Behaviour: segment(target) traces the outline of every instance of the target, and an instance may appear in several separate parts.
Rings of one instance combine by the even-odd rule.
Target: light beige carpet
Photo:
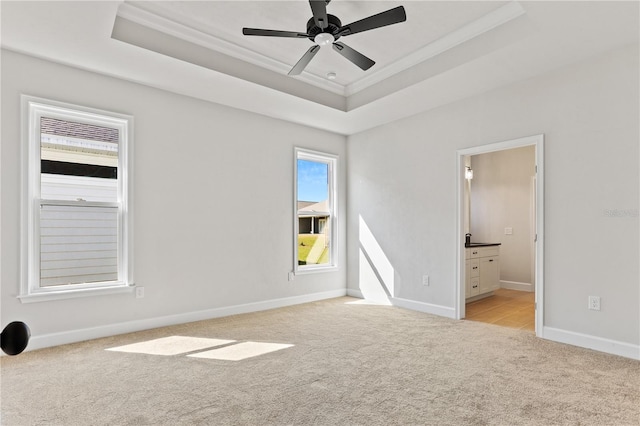
[[[181,325],[36,351],[1,359],[1,425],[431,425],[640,425],[640,362],[538,339],[530,332],[467,321],[456,321],[393,307],[352,304],[355,299],[341,298],[280,309]],[[236,361],[194,355],[224,349],[221,353],[248,351],[256,347],[260,351]],[[152,352],[168,350],[173,355],[160,355]],[[271,345],[244,344],[249,341]]]

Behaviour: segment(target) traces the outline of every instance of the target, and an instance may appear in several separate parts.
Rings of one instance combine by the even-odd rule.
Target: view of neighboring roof
[[[297,210],[300,210],[304,208],[312,205],[317,203],[314,201],[297,201]]]
[[[321,213],[325,214],[329,212],[328,200],[324,200],[316,203],[300,201],[298,203],[298,213],[301,214],[313,215],[317,213]],[[311,203],[304,206],[301,208],[301,203]]]
[[[41,127],[41,133],[80,139],[85,140],[92,140],[96,141],[117,143],[119,138],[117,129],[85,123],[81,123],[47,117],[41,117],[40,123]]]
[[[40,123],[41,141],[41,158],[45,160],[84,164],[89,164],[113,167],[117,167],[118,161],[118,130],[114,128],[103,127],[85,123],[80,123],[46,117],[41,117]]]

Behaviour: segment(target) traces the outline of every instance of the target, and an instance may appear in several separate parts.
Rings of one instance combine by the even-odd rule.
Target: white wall
[[[234,307],[255,308],[343,292],[346,286],[353,293],[382,280],[396,301],[447,315],[455,305],[456,150],[544,132],[546,172],[545,227],[545,327],[558,331],[638,346],[640,334],[638,220],[639,170],[638,45],[349,137],[346,154],[342,137],[2,50],[1,232],[1,323],[19,319],[28,322],[36,339],[45,336],[51,344],[79,336],[93,336],[111,331],[127,331],[127,324],[155,326],[157,317],[167,322],[219,312],[233,312]],[[135,231],[136,283],[146,287],[144,300],[128,294],[23,304],[16,299],[19,289],[20,170],[19,97],[22,93],[135,115]],[[339,240],[340,269],[334,273],[299,276],[292,283],[286,280],[292,261],[293,201],[291,183],[294,145],[340,154],[342,232],[347,225],[349,245]],[[601,312],[586,310],[587,295],[602,296]],[[348,217],[345,225],[345,160],[348,154]],[[255,214],[253,205],[274,205]],[[422,286],[421,275],[430,275],[430,286]],[[350,264],[345,275],[345,256]]]
[[[474,176],[470,183],[470,230],[472,241],[501,243],[500,252],[500,279],[519,289],[533,291],[534,278],[532,273],[533,229],[531,225],[532,217],[532,178],[535,174],[535,146],[518,148],[475,155],[470,158]],[[505,235],[506,227],[512,228],[512,234]]]
[[[298,276],[291,283],[286,279],[293,266],[293,183],[294,145],[339,155],[340,218],[345,217],[345,138],[340,136],[48,62],[8,51],[2,51],[1,231],[2,235],[1,304],[1,323],[22,319],[31,327],[35,346],[49,344],[214,315],[261,308],[344,294],[346,286],[346,256],[345,219],[339,223],[342,237],[338,242],[340,268],[335,272]],[[136,299],[133,293],[24,304],[15,298],[19,294],[20,170],[20,93],[133,115],[135,122],[134,148],[135,258],[135,282],[145,288],[145,298]]]
[[[456,269],[456,150],[543,133],[545,137],[545,266],[544,281],[545,327],[554,331],[556,340],[587,339],[637,352],[640,334],[638,217],[639,189],[639,129],[638,44],[518,83],[349,137],[348,279],[349,293],[357,294],[360,286],[372,286],[372,274],[361,274],[359,221],[363,219],[390,263],[394,276],[395,297],[425,310],[452,312],[455,303]],[[602,297],[602,311],[586,310],[589,294]],[[430,286],[421,285],[422,274],[430,275]],[[614,217],[609,210],[625,211],[627,215]]]

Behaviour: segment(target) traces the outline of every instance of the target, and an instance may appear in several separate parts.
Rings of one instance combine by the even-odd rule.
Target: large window
[[[25,189],[23,223],[23,261],[24,275],[21,299],[29,301],[107,292],[126,288],[132,284],[131,249],[131,177],[129,148],[132,117],[90,109],[37,98],[23,96],[24,154]]]
[[[295,259],[294,263],[296,272],[325,270],[336,266],[336,232],[337,228],[336,209],[336,179],[337,157],[332,155],[300,149],[296,149],[295,184],[295,206],[296,210],[295,229]]]

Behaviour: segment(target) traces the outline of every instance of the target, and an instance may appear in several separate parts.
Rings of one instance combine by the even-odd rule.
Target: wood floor
[[[514,328],[532,331],[535,331],[535,316],[534,307],[535,297],[533,292],[527,292],[505,289],[499,289],[494,292],[494,295],[483,299],[466,304],[466,319],[468,320],[489,323]]]

